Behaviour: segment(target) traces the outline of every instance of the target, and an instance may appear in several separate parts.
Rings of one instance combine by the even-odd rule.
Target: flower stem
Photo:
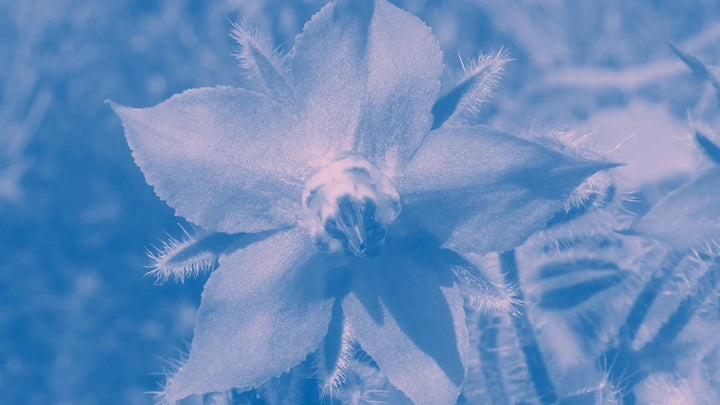
[[[610,371],[611,380],[624,388],[623,404],[635,405],[635,397],[632,389],[646,377],[649,371],[641,367],[642,359],[653,357],[663,356],[663,351],[667,350],[715,288],[720,281],[720,263],[713,263],[705,274],[698,279],[695,292],[685,297],[675,311],[662,326],[651,341],[646,344],[639,350],[631,350],[630,346],[650,307],[659,293],[663,283],[672,275],[672,271],[680,261],[683,256],[675,252],[669,252],[663,260],[660,270],[647,282],[643,290],[639,296],[619,333],[619,347],[609,349],[605,355],[605,359],[610,358],[613,364]]]
[[[645,284],[642,290],[635,300],[632,307],[623,324],[618,331],[618,339],[615,345],[609,348],[599,360],[604,363],[609,361],[610,365],[609,374],[610,381],[617,386],[622,387],[623,404],[633,405],[637,402],[632,388],[646,377],[648,371],[641,367],[637,351],[631,349],[631,345],[637,334],[642,323],[645,319],[650,308],[660,292],[663,285],[670,276],[681,260],[683,255],[676,251],[669,251],[664,257],[658,269]]]
[[[505,392],[503,376],[500,368],[498,352],[498,328],[501,318],[487,314],[481,314],[479,323],[480,337],[478,347],[480,357],[482,372],[485,379],[485,384],[492,399],[492,403],[498,405],[506,405],[508,402]]]
[[[639,328],[660,291],[662,286],[672,273],[679,263],[683,256],[679,253],[675,251],[669,251],[661,262],[660,267],[645,284],[643,289],[636,299],[624,323],[621,327],[618,334],[620,347],[628,347],[636,337]]]
[[[647,343],[640,351],[644,354],[652,354],[668,348],[674,341],[708,297],[714,290],[720,280],[720,263],[715,263],[709,268],[705,274],[698,279],[696,289],[694,293],[687,296],[683,299],[677,309],[660,329],[651,342]]]
[[[548,404],[557,402],[557,397],[554,386],[550,378],[537,342],[536,336],[533,328],[529,320],[523,294],[520,288],[518,269],[516,259],[515,250],[510,250],[500,254],[500,263],[506,284],[517,286],[514,298],[519,302],[516,308],[519,315],[512,318],[512,322],[522,349],[526,359],[530,376],[539,399],[544,404]]]

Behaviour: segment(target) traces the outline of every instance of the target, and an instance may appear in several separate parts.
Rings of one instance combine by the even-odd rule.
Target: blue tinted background
[[[244,20],[262,30],[285,48],[323,1],[227,0],[210,3],[186,1],[148,1],[0,0],[0,391],[3,403],[60,404],[150,404],[167,360],[178,359],[189,341],[204,279],[154,286],[152,279],[144,277],[147,249],[170,234],[179,236],[183,220],[173,216],[170,208],[156,198],[132,160],[119,122],[104,102],[107,98],[128,106],[151,106],[184,89],[219,84],[242,85],[245,79],[231,54],[237,50],[229,34],[231,22]],[[513,59],[496,99],[483,115],[494,126],[514,132],[571,125],[592,129],[608,148],[631,134],[636,138],[614,157],[621,161],[636,161],[625,169],[627,189],[639,191],[646,206],[695,170],[693,147],[682,140],[690,108],[709,125],[717,124],[717,106],[704,87],[671,53],[666,42],[674,41],[711,63],[720,63],[720,5],[713,1],[501,2],[489,0],[441,2],[408,0],[395,3],[426,20],[442,43],[448,68],[459,70],[458,53],[467,58],[504,47]]]

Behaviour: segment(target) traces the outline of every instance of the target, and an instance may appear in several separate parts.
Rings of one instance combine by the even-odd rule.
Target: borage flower
[[[279,58],[252,35],[238,31],[247,67],[260,79],[262,92],[225,87],[192,89],[145,110],[113,106],[122,120],[134,158],[157,193],[183,217],[207,231],[229,234],[249,234],[256,243],[220,243],[219,265],[205,285],[188,360],[167,381],[165,397],[171,402],[194,394],[253,387],[296,366],[318,347],[323,353],[319,366],[333,369],[346,330],[388,377],[389,381],[417,404],[454,404],[466,373],[468,341],[463,302],[472,291],[492,292],[492,285],[476,282],[482,278],[458,253],[503,251],[518,245],[560,208],[572,188],[606,164],[576,160],[528,141],[462,123],[488,91],[487,65],[468,70],[458,85],[439,98],[442,55],[436,39],[420,20],[383,0],[352,0],[328,4],[307,23],[287,58]]]

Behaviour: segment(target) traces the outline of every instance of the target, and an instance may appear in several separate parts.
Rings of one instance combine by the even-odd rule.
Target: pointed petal
[[[295,89],[303,109],[302,131],[314,138],[309,145],[329,145],[326,150],[313,146],[309,152],[312,159],[323,159],[334,160],[335,156],[328,155],[334,151],[341,153],[350,151],[362,107],[366,76],[365,52],[368,40],[368,29],[374,8],[373,1],[354,0],[352,1],[332,2],[323,7],[305,26],[303,32],[296,38],[294,47],[288,57],[290,84]]]
[[[596,171],[616,166],[610,163],[576,160],[536,144],[506,134],[490,131],[481,127],[458,127],[441,127],[430,135],[397,182],[399,191],[403,199],[403,214],[412,218],[456,251],[482,253],[508,250],[520,244],[534,232],[542,228],[550,217],[562,207],[571,191]]]
[[[309,353],[317,348],[328,328],[333,300],[325,300],[324,279],[324,267],[318,264],[310,238],[303,229],[295,228],[275,235],[219,259],[220,267],[211,276],[205,286],[188,361],[168,380],[166,395],[170,402],[191,395],[237,388],[244,389],[261,383],[286,371],[303,361]]]
[[[395,254],[385,254],[375,259],[367,259],[367,263],[356,269],[353,292],[345,297],[343,305],[347,321],[362,347],[374,360],[393,385],[399,389],[417,405],[430,405],[455,404],[467,369],[468,340],[462,296],[460,291],[452,285],[452,278],[449,268],[441,268],[436,257],[424,252],[429,248],[420,240],[412,239],[404,246],[398,246],[389,241],[386,250]]]
[[[370,40],[367,58],[368,74],[364,105],[356,139],[356,149],[385,171],[392,173],[394,168],[404,166],[409,160],[429,131],[433,118],[430,112],[440,90],[440,79],[443,69],[442,54],[437,41],[427,26],[416,17],[383,0],[376,2],[375,14],[370,27]]]
[[[442,56],[437,42],[426,25],[418,19],[383,0],[348,0],[330,3],[313,17],[298,38],[289,59],[292,83],[298,94],[305,96],[304,103],[307,131],[331,139],[336,139],[341,151],[358,151],[381,168],[407,160],[419,145],[430,127],[432,119],[430,111],[440,87],[439,79],[442,72]]]
[[[692,249],[714,252],[720,251],[720,200],[718,192],[720,188],[720,167],[709,170],[695,180],[675,190],[655,205],[648,213],[643,216],[634,228],[637,233],[658,239],[666,243],[674,249],[682,251],[688,251]]]
[[[127,139],[136,162],[158,195],[176,210],[176,214],[208,230],[230,233],[253,232],[280,228],[295,223],[295,214],[300,211],[301,184],[291,174],[309,171],[298,140],[292,136],[292,118],[283,112],[279,106],[264,96],[241,89],[226,87],[215,87],[189,90],[153,107],[140,109],[111,105],[123,122]]]

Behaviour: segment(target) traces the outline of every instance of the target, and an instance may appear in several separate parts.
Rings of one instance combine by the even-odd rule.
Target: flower
[[[569,192],[588,176],[608,164],[575,159],[520,138],[465,124],[465,118],[487,94],[489,78],[482,64],[468,70],[458,85],[441,96],[442,53],[427,25],[384,0],[346,0],[328,4],[307,23],[287,58],[281,58],[248,32],[238,30],[245,64],[259,80],[260,91],[229,87],[192,89],[151,108],[138,109],[112,105],[121,119],[135,160],[158,195],[180,215],[208,232],[255,235],[252,243],[223,243],[216,268],[205,285],[188,360],[167,381],[165,396],[170,401],[208,392],[253,387],[294,367],[319,347],[331,364],[347,329],[392,383],[417,405],[455,403],[466,372],[468,341],[463,304],[469,289],[453,275],[458,267],[476,271],[460,253],[503,251],[517,246],[562,206]],[[491,291],[489,282],[479,290]]]

